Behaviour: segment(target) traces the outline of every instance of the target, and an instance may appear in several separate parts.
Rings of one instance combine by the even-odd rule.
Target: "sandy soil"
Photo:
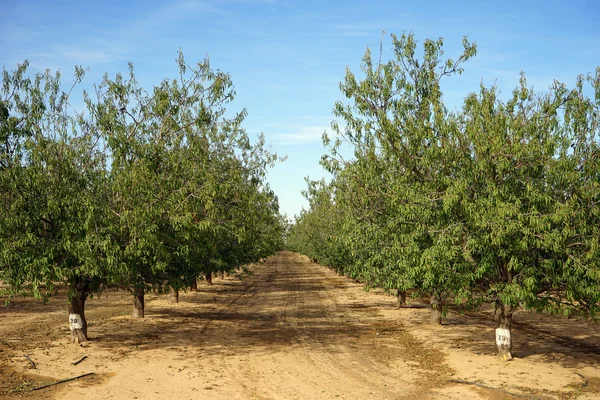
[[[362,286],[294,253],[283,252],[251,268],[252,275],[214,280],[214,286],[201,285],[198,292],[182,293],[178,304],[169,304],[165,296],[147,295],[146,319],[130,318],[131,297],[123,292],[108,292],[88,302],[86,313],[91,341],[81,346],[69,343],[65,298],[60,293],[46,305],[29,298],[17,298],[7,307],[0,307],[0,398],[73,399],[365,399],[600,399],[600,326],[583,321],[521,312],[517,313],[514,333],[514,362],[503,363],[495,357],[493,321],[489,310],[463,315],[451,312],[441,328],[427,325],[428,311],[416,301],[413,308],[396,309],[394,298],[376,290],[365,292]],[[30,388],[90,372],[96,374],[34,392]],[[495,388],[491,389],[451,381],[464,380]],[[76,366],[71,364],[85,355],[89,357]],[[25,353],[37,364],[32,370]]]

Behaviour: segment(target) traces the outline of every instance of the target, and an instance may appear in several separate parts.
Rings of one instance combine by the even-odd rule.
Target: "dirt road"
[[[109,292],[89,302],[87,314],[91,341],[83,346],[68,343],[63,298],[57,297],[46,306],[28,299],[17,299],[8,308],[0,309],[0,392],[10,399],[16,396],[64,399],[290,399],[496,399],[514,398],[508,392],[535,398],[600,398],[600,356],[593,352],[600,336],[597,326],[571,321],[580,329],[557,335],[554,329],[542,339],[546,348],[535,342],[541,334],[537,325],[556,327],[556,320],[541,321],[527,334],[528,315],[519,316],[524,331],[517,334],[517,360],[502,364],[494,355],[492,326],[483,314],[471,316],[450,315],[444,327],[432,328],[422,323],[428,317],[425,309],[395,309],[393,298],[377,291],[365,292],[360,285],[294,253],[283,252],[252,268],[250,277],[215,279],[214,286],[199,286],[199,292],[182,293],[179,304],[169,304],[164,296],[147,296],[146,319],[129,318],[131,296],[121,292]],[[95,371],[93,376],[34,392],[27,392],[32,386]],[[452,379],[475,381],[501,390],[448,382]],[[37,364],[34,370],[22,354],[28,354]],[[561,342],[563,335],[573,335],[573,342]],[[76,366],[71,363],[85,355],[89,357]],[[582,375],[588,384],[582,388]]]

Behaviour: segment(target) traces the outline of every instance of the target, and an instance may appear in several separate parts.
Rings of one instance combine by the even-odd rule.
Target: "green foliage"
[[[191,68],[179,54],[179,79],[165,80],[148,92],[138,84],[131,63],[127,77],[117,74],[113,80],[107,76],[96,86],[93,96],[84,92],[85,112],[76,115],[68,107],[69,93],[61,92],[60,75],[40,74],[33,79],[27,77],[27,62],[12,73],[3,70],[3,87],[0,109],[0,277],[16,291],[29,284],[37,296],[43,286],[49,294],[55,282],[64,282],[74,289],[92,293],[106,286],[124,287],[134,292],[151,287],[185,287],[198,276],[217,271],[230,270],[270,255],[281,247],[284,224],[279,214],[277,198],[265,182],[266,172],[278,159],[267,147],[262,137],[253,143],[242,127],[246,110],[225,119],[225,107],[236,95],[230,78],[226,73],[212,71],[208,59]],[[83,71],[77,67],[75,85],[83,78]]]
[[[335,138],[323,138],[330,154],[324,155],[322,165],[335,176],[330,184],[309,185],[310,210],[303,212],[290,231],[287,245],[350,275],[386,289],[413,290],[475,306],[483,301],[565,313],[575,309],[595,316],[600,302],[598,256],[598,139],[600,115],[599,75],[578,78],[576,90],[568,91],[564,85],[556,82],[549,93],[538,95],[528,88],[524,76],[508,101],[500,101],[494,88],[482,88],[465,99],[462,110],[451,112],[445,106],[439,81],[462,71],[461,64],[476,54],[476,46],[463,39],[464,52],[457,60],[443,59],[443,41],[424,41],[422,57],[417,57],[417,45],[412,35],[393,36],[393,59],[374,65],[369,49],[363,59],[361,80],[349,70],[339,87],[351,103],[336,102],[334,113],[344,123],[332,122]],[[349,161],[343,158],[343,142],[351,146],[354,155]],[[585,97],[590,85],[595,98]]]
[[[337,214],[339,210],[332,197],[331,187],[320,181],[313,182],[307,181],[309,188],[305,194],[309,200],[311,212],[303,212],[296,220],[289,231],[286,245],[288,249],[301,252],[313,259],[317,259],[322,263],[333,267],[342,273],[351,261],[350,254],[342,240],[342,216]]]
[[[102,277],[110,274],[109,267],[103,260],[109,238],[105,231],[107,212],[103,198],[106,175],[102,167],[102,157],[94,151],[94,137],[90,133],[78,130],[74,120],[67,114],[68,94],[60,90],[60,74],[51,75],[49,71],[31,78],[25,76],[28,64],[24,63],[13,74],[3,71],[0,129],[0,208],[0,279],[17,291],[25,284],[31,284],[35,295],[42,296],[51,293],[54,282],[61,281],[73,285],[83,277],[92,288],[98,289]],[[76,68],[74,87],[83,77],[82,69]]]

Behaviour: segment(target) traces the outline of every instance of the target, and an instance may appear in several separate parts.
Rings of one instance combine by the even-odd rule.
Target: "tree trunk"
[[[190,290],[196,292],[198,291],[197,282],[197,278],[193,278],[190,285]]]
[[[398,303],[397,307],[400,308],[404,308],[406,305],[406,291],[404,291],[398,290],[397,293]]]
[[[71,342],[80,343],[88,341],[87,334],[87,322],[85,318],[85,301],[88,295],[87,289],[76,288],[76,292],[69,301],[69,306],[68,310],[69,314],[69,325],[71,333],[70,338]]]
[[[223,279],[224,279],[225,273],[226,272],[222,271],[220,273],[220,278]]]
[[[496,309],[496,315],[497,327],[495,332],[496,336],[496,345],[500,358],[504,361],[508,361],[512,360],[512,356],[511,352],[512,348],[511,327],[514,308],[509,305],[499,304]]]
[[[206,280],[208,285],[212,285],[213,284],[212,279],[212,272],[211,274],[210,272],[206,274]]]
[[[179,293],[178,289],[171,287],[170,288],[170,302],[173,303],[178,303],[179,297]]]
[[[144,298],[144,288],[135,288],[133,295],[133,301],[132,318],[144,318],[144,305],[145,307]]]
[[[430,321],[432,325],[442,325],[442,305],[443,307],[441,296],[432,294],[430,297],[431,312],[430,317]]]

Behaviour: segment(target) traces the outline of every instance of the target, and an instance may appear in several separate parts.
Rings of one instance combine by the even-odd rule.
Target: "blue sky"
[[[572,86],[578,74],[592,72],[600,63],[600,1],[565,1],[329,1],[244,0],[120,1],[27,1],[0,0],[0,64],[10,70],[27,58],[35,69],[59,69],[68,77],[76,64],[89,68],[87,81],[98,82],[104,73],[126,72],[128,60],[134,63],[139,80],[149,87],[165,78],[176,77],[175,59],[179,48],[183,49],[187,62],[194,63],[209,55],[213,67],[230,73],[238,95],[231,107],[231,112],[246,108],[249,113],[245,126],[250,134],[264,133],[274,151],[289,158],[270,172],[269,181],[279,198],[282,211],[291,217],[307,204],[300,193],[305,187],[304,176],[318,179],[325,175],[318,162],[324,151],[320,138],[324,130],[329,130],[334,102],[343,99],[338,87],[347,66],[357,72],[367,45],[377,51],[383,31],[390,33],[413,32],[418,40],[444,38],[446,56],[455,58],[459,55],[463,34],[478,44],[478,56],[465,65],[466,73],[445,85],[445,98],[449,106],[459,106],[463,97],[478,88],[479,83],[495,84],[506,94],[517,85],[520,71],[527,73],[529,85],[545,90],[555,78]],[[384,38],[384,57],[391,54],[391,39]]]

